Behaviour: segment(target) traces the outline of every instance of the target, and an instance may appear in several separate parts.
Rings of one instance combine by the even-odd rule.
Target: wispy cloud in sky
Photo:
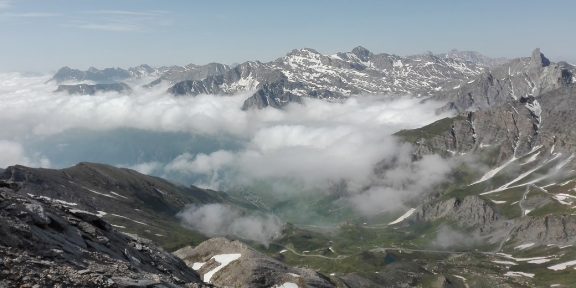
[[[19,18],[35,18],[54,17],[60,16],[62,15],[57,13],[39,12],[28,12],[24,13],[4,13],[0,15],[6,17]]]
[[[163,20],[170,12],[159,10],[142,11],[128,10],[94,10],[83,12],[84,17],[75,19],[76,24],[71,26],[83,29],[104,31],[117,32],[129,32],[146,31],[154,27],[162,26],[166,26],[167,22]]]
[[[91,30],[109,31],[114,32],[132,32],[141,30],[142,28],[137,25],[128,23],[85,23],[87,24],[82,24],[76,27]]]
[[[0,10],[6,9],[10,7],[12,1],[8,0],[0,0]]]
[[[146,11],[140,11],[118,10],[94,10],[92,11],[88,11],[84,12],[87,14],[108,15],[115,15],[136,16],[158,16],[168,14],[168,13],[169,12],[160,10]]]

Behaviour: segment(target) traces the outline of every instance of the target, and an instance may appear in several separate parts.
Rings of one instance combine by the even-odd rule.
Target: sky
[[[576,38],[572,37],[576,23],[576,1],[566,0],[534,1],[507,1],[485,0],[481,1],[415,0],[390,1],[376,0],[258,0],[248,1],[226,0],[215,1],[97,0],[0,0],[0,72],[52,72],[63,66],[84,69],[88,67],[128,67],[146,63],[154,66],[165,65],[205,64],[211,62],[230,64],[253,60],[269,61],[284,55],[292,49],[308,47],[326,54],[350,50],[360,44],[373,52],[408,55],[431,51],[437,53],[453,49],[478,51],[491,57],[512,57],[527,56],[538,46],[550,59],[576,62]]]

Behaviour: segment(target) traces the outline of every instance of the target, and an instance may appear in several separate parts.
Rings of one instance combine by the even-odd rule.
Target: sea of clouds
[[[393,134],[400,130],[420,127],[447,116],[437,114],[436,109],[442,104],[406,96],[357,96],[340,103],[332,103],[308,98],[304,105],[294,104],[283,110],[271,109],[242,111],[240,107],[251,92],[230,96],[216,95],[201,95],[194,97],[175,97],[166,93],[168,86],[164,85],[148,88],[133,84],[134,91],[129,94],[106,93],[89,96],[54,93],[58,86],[46,75],[0,74],[0,122],[2,126],[0,137],[0,167],[17,164],[39,167],[59,168],[72,163],[89,160],[122,166],[186,183],[225,191],[241,185],[245,188],[258,181],[280,182],[287,180],[300,186],[299,193],[310,191],[326,191],[328,186],[340,181],[347,183],[347,202],[361,214],[369,215],[405,209],[405,201],[426,192],[431,186],[441,182],[454,164],[437,156],[428,156],[413,162],[411,145],[400,143]],[[374,166],[385,162],[388,169],[378,175],[374,175]],[[207,214],[201,207],[194,207],[194,215]]]

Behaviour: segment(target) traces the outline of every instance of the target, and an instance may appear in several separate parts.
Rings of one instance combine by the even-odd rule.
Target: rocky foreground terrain
[[[158,247],[150,241],[131,234],[121,233],[95,213],[69,207],[64,201],[53,201],[46,197],[37,197],[21,192],[18,184],[1,181],[0,186],[0,281],[0,287],[173,287],[177,286],[188,287],[204,287],[198,274],[188,267],[180,259]]]
[[[56,285],[63,287],[202,287],[208,285],[223,287],[465,287],[483,287],[490,284],[499,287],[530,287],[534,284],[530,277],[516,277],[510,265],[522,265],[522,261],[531,261],[545,269],[557,262],[561,264],[573,254],[569,248],[576,238],[576,224],[571,216],[558,215],[515,217],[506,214],[494,203],[481,196],[456,197],[438,202],[428,202],[419,207],[409,216],[386,224],[375,218],[366,223],[350,222],[335,232],[315,232],[290,225],[285,226],[281,236],[265,247],[256,243],[235,241],[219,238],[209,239],[168,227],[178,227],[177,210],[150,209],[139,203],[150,192],[143,185],[161,186],[169,183],[134,171],[98,164],[84,163],[75,167],[61,170],[37,169],[20,166],[8,167],[1,176],[0,212],[0,254],[2,258],[2,286],[11,287],[23,285],[45,287]],[[476,230],[479,236],[509,230],[510,239],[492,244],[480,241],[469,246],[444,250],[421,241],[444,231],[444,223],[456,223]],[[164,193],[158,193],[152,203],[162,203],[178,197],[179,190],[164,186]],[[527,252],[514,247],[531,244],[541,256],[520,256]],[[182,247],[171,255],[149,239],[154,237],[165,247]],[[219,192],[201,191],[209,195],[214,194],[212,201],[229,201],[218,197]],[[468,250],[472,247],[481,248],[483,252]],[[87,185],[89,180],[91,191],[79,184]],[[165,235],[156,233],[160,228]],[[124,199],[126,203],[110,196]]]

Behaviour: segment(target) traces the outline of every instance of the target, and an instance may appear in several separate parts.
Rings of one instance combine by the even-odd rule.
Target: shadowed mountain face
[[[55,201],[45,197],[34,196],[21,190],[22,186],[17,183],[0,181],[0,287],[21,287],[25,285],[36,285],[40,287],[146,287],[203,287],[202,282],[197,274],[176,257],[166,252],[148,240],[124,234],[120,232],[96,214],[75,208],[77,206],[63,201]]]
[[[168,247],[178,244],[183,239],[200,241],[206,238],[197,233],[181,227],[177,214],[187,206],[192,204],[221,203],[228,203],[233,202],[226,194],[219,192],[190,187],[179,186],[159,178],[144,175],[132,170],[117,168],[103,164],[81,163],[73,167],[61,170],[37,169],[20,166],[9,167],[0,175],[0,179],[18,184],[20,193],[41,199],[48,199],[53,202],[62,204],[70,208],[79,209],[101,216],[114,225],[120,230],[137,234],[164,243]]]

